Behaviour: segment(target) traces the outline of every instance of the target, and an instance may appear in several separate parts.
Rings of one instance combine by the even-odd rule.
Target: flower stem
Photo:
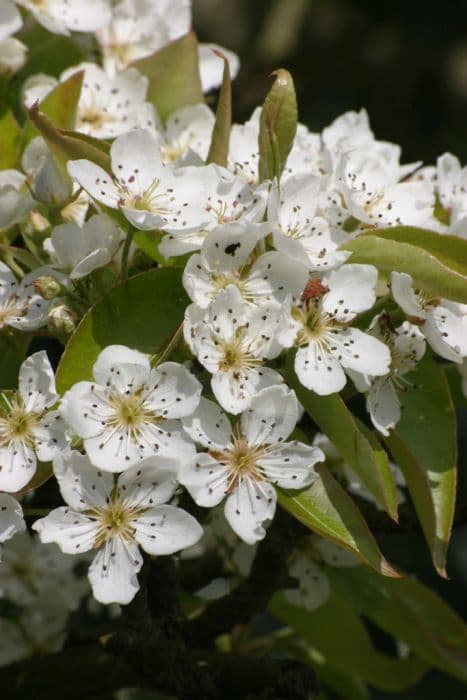
[[[156,353],[151,359],[151,366],[155,367],[164,361],[168,359],[177,346],[181,340],[183,336],[183,323],[181,323],[176,330],[167,345],[158,356]]]

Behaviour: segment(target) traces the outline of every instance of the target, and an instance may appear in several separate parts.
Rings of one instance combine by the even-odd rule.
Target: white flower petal
[[[267,367],[260,367],[251,369],[239,370],[219,371],[214,374],[211,380],[211,387],[215,397],[222,407],[228,412],[235,415],[240,413],[248,408],[253,398],[264,388],[282,384],[283,380],[282,376],[274,369]]]
[[[142,193],[149,189],[155,180],[163,176],[165,166],[162,162],[158,141],[151,131],[144,129],[133,129],[115,139],[111,149],[111,157],[112,169],[121,183],[132,183],[132,190]]]
[[[169,555],[195,544],[203,536],[203,530],[195,518],[182,509],[167,505],[161,505],[147,510],[144,514],[133,521],[133,526],[135,530],[135,539],[145,551],[153,555]]]
[[[40,351],[28,357],[22,364],[19,372],[18,385],[20,394],[28,411],[33,410],[37,412],[43,411],[45,407],[51,406],[57,401],[58,397],[56,391],[54,374],[46,353],[45,351]]]
[[[67,426],[57,411],[48,411],[39,422],[32,430],[35,441],[35,448],[37,457],[40,462],[49,461],[58,453],[65,451],[69,444],[69,438],[67,432]]]
[[[33,524],[32,529],[39,533],[41,542],[46,543],[54,542],[59,546],[62,552],[70,554],[77,554],[89,551],[94,545],[98,531],[98,527],[97,522],[80,512],[72,510],[67,507],[61,507],[52,511],[45,517],[38,520]]]
[[[389,372],[391,361],[391,355],[389,349],[386,345],[376,338],[355,328],[347,328],[333,336],[333,341],[337,349],[336,353],[339,353],[339,359],[342,365],[355,371],[373,376],[379,376],[387,374]]]
[[[177,473],[179,464],[177,460],[164,457],[153,456],[143,461],[136,466],[127,470],[120,475],[117,483],[121,498],[130,508],[149,508],[163,504],[169,501],[173,496],[177,486]]]
[[[13,493],[19,491],[27,485],[34,475],[37,463],[34,450],[27,446],[21,440],[16,440],[14,443],[7,447],[0,448],[0,491],[4,491]]]
[[[242,415],[241,420],[242,431],[250,445],[272,444],[285,440],[294,429],[298,418],[298,403],[294,392],[285,386],[274,386],[260,390],[255,396],[251,402],[248,410]]]
[[[263,524],[266,520],[271,520],[275,514],[277,496],[274,487],[266,481],[255,481],[246,476],[240,478],[237,487],[227,498],[224,511],[227,519],[234,532],[246,543],[252,544],[264,538],[266,534]]]
[[[226,495],[230,472],[229,468],[221,464],[207,453],[199,453],[191,461],[182,466],[178,475],[178,479],[181,484],[186,487],[190,494],[198,505],[208,507],[212,507],[220,503]]]
[[[294,561],[290,567],[289,572],[292,577],[297,578],[299,583],[298,588],[294,589],[287,589],[284,593],[284,597],[287,602],[307,610],[313,610],[324,604],[329,597],[330,593],[330,586],[329,579],[323,571],[311,558],[304,556],[299,556]]]
[[[339,361],[334,356],[329,353],[325,353],[313,343],[305,347],[301,347],[297,351],[295,359],[295,371],[299,380],[305,387],[314,391],[320,395],[327,395],[341,391],[344,387],[346,383],[346,376]]]
[[[169,419],[180,418],[191,414],[198,406],[202,388],[200,383],[188,369],[182,365],[174,362],[165,362],[153,369],[148,377],[147,384],[149,392],[146,399],[146,404],[152,408],[155,412]]]
[[[88,160],[84,159],[70,161],[67,166],[70,175],[92,198],[113,209],[117,209],[120,199],[120,193],[112,178],[104,169]]]
[[[390,431],[399,421],[401,413],[400,403],[394,386],[389,376],[375,379],[367,395],[366,405],[373,424],[383,435],[388,436]]]
[[[411,276],[405,273],[393,272],[391,274],[391,292],[396,302],[403,310],[407,315],[425,319],[426,314],[412,287],[412,280]]]
[[[93,375],[96,381],[104,386],[108,386],[113,390],[124,393],[130,386],[136,389],[140,387],[149,375],[150,365],[148,356],[138,351],[134,350],[122,345],[112,345],[105,348],[99,355],[93,367]]]
[[[337,270],[332,271],[326,279],[326,283],[329,287],[329,291],[323,298],[322,307],[324,311],[344,322],[351,320],[357,313],[367,310],[375,303],[376,297],[375,290],[377,279],[377,270],[373,265],[346,264]]]
[[[83,511],[89,508],[102,508],[108,503],[114,484],[112,475],[98,470],[91,463],[87,457],[72,449],[69,454],[57,455],[53,462],[53,466],[63,499],[76,511]]]
[[[231,426],[229,420],[217,404],[211,401],[201,397],[199,405],[195,412],[183,420],[183,427],[190,437],[204,447],[211,449],[222,450],[230,444],[231,440]]]
[[[298,489],[306,487],[318,478],[318,474],[314,470],[314,464],[325,461],[324,453],[318,448],[295,441],[291,441],[270,450],[265,456],[257,460],[262,468],[264,474],[272,483],[287,489]]]
[[[117,603],[124,605],[130,603],[139,589],[137,575],[144,563],[137,544],[133,542],[127,542],[119,538],[113,538],[106,541],[102,548],[98,551],[90,566],[88,576],[96,600],[104,604]]]
[[[12,497],[6,494],[0,493],[0,543],[3,543],[11,538],[17,533],[26,529],[26,525],[24,521],[22,510],[20,504]],[[0,549],[0,561],[1,559],[1,547]]]

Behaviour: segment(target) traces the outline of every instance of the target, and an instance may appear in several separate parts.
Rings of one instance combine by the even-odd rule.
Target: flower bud
[[[51,300],[55,298],[60,294],[62,289],[61,285],[54,277],[45,275],[36,278],[32,283],[34,288],[39,295],[46,300]]]
[[[49,309],[48,318],[48,327],[51,332],[58,336],[68,336],[75,330],[78,320],[78,316],[72,308],[62,301],[59,303],[57,299],[57,303]]]

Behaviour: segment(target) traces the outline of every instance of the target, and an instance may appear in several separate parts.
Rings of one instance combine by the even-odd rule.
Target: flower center
[[[107,540],[118,536],[126,541],[130,541],[134,539],[134,529],[132,522],[143,514],[146,509],[136,508],[130,506],[120,499],[117,489],[115,489],[107,506],[90,510],[86,514],[96,519],[99,526],[94,544],[94,548],[98,548]]]
[[[34,427],[38,424],[41,414],[26,411],[19,396],[15,396],[14,400],[9,411],[0,416],[0,447],[8,447],[18,441],[23,442],[27,447],[34,448],[35,442],[35,438],[33,432]]]
[[[113,428],[123,428],[128,434],[130,438],[136,441],[141,430],[145,424],[158,422],[159,418],[153,411],[145,405],[144,395],[140,391],[127,396],[123,396],[119,394],[110,394],[108,401],[114,412],[107,422],[108,427]]]
[[[242,477],[247,476],[256,481],[260,481],[264,480],[262,467],[258,464],[258,460],[267,453],[268,446],[250,446],[245,438],[237,431],[238,437],[235,438],[233,445],[230,449],[223,452],[210,452],[211,455],[221,463],[229,467],[230,473],[226,490],[229,494],[233,491]]]
[[[127,183],[120,181],[119,185],[122,196],[121,195],[120,204],[136,210],[146,211],[163,216],[170,214],[170,209],[167,205],[169,204],[169,192],[156,192],[160,185],[160,179],[156,177],[148,188],[142,192],[132,192],[131,187],[136,181],[135,175],[131,175]]]
[[[221,371],[240,370],[250,368],[258,367],[262,365],[262,360],[254,356],[245,349],[242,343],[242,339],[241,336],[230,340],[222,342],[220,349],[222,356],[219,362],[219,370]]]
[[[302,325],[298,331],[295,343],[298,346],[305,346],[312,342],[318,342],[327,347],[328,343],[328,334],[334,329],[339,327],[339,324],[335,321],[327,314],[323,312],[318,301],[311,298],[307,309],[296,307],[292,308],[292,317]]]
[[[4,306],[0,308],[0,330],[3,326],[8,325],[10,320],[16,320],[21,317],[25,315],[27,311],[27,302],[20,302],[17,296],[14,295],[8,299]]]

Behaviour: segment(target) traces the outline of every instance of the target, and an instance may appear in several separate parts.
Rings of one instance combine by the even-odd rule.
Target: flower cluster
[[[173,362],[171,342],[159,353],[139,342],[101,346],[97,331],[91,376],[85,373],[60,396],[46,351],[32,352],[19,368],[18,389],[3,392],[0,403],[0,544],[25,528],[20,502],[24,493],[40,486],[38,463],[50,463],[64,503],[33,523],[42,543],[55,543],[67,555],[86,555],[94,598],[103,603],[129,603],[136,593],[144,556],[170,555],[195,546],[204,530],[189,510],[222,506],[228,526],[243,543],[253,545],[264,538],[281,490],[314,488],[328,454],[311,430],[297,429],[303,409],[287,379],[292,376],[301,390],[323,398],[353,387],[364,394],[369,422],[382,436],[389,436],[401,419],[400,393],[411,390],[410,376],[426,353],[460,366],[466,386],[467,307],[459,302],[456,290],[446,299],[406,271],[353,261],[348,245],[363,236],[410,226],[453,239],[467,238],[467,172],[452,154],[441,155],[435,167],[401,163],[399,146],[375,139],[365,111],[345,113],[317,134],[298,124],[284,168],[269,179],[260,178],[261,109],[244,124],[233,124],[223,165],[210,157],[217,117],[205,103],[183,105],[162,119],[154,105],[143,61],[190,31],[190,2],[119,0],[19,2],[45,29],[53,33],[92,32],[101,52],[100,65],[87,56],[58,76],[29,76],[20,95],[25,108],[44,104],[78,73],[83,81],[75,107],[75,133],[55,132],[73,143],[72,155],[59,159],[48,138],[29,133],[15,167],[0,171],[0,223],[3,261],[0,265],[0,332],[7,343],[24,348],[31,333],[51,335],[65,344],[90,305],[134,273],[154,266],[179,268],[188,301],[178,337],[182,351]],[[316,563],[349,564],[326,544],[315,542],[291,556],[290,574],[301,582],[298,591],[286,593],[290,602],[312,608],[327,597],[329,582]],[[21,17],[14,3],[0,2],[0,71],[18,70],[27,52],[12,35],[21,29]],[[205,91],[221,85],[223,61],[207,47],[199,47],[201,83]],[[342,471],[337,476],[352,491],[353,476]],[[239,61],[227,51],[233,76]],[[0,571],[0,587],[8,588],[8,574]],[[5,560],[6,572],[14,560],[13,548]],[[158,325],[156,315],[140,323]],[[24,246],[10,245],[21,234]]]

